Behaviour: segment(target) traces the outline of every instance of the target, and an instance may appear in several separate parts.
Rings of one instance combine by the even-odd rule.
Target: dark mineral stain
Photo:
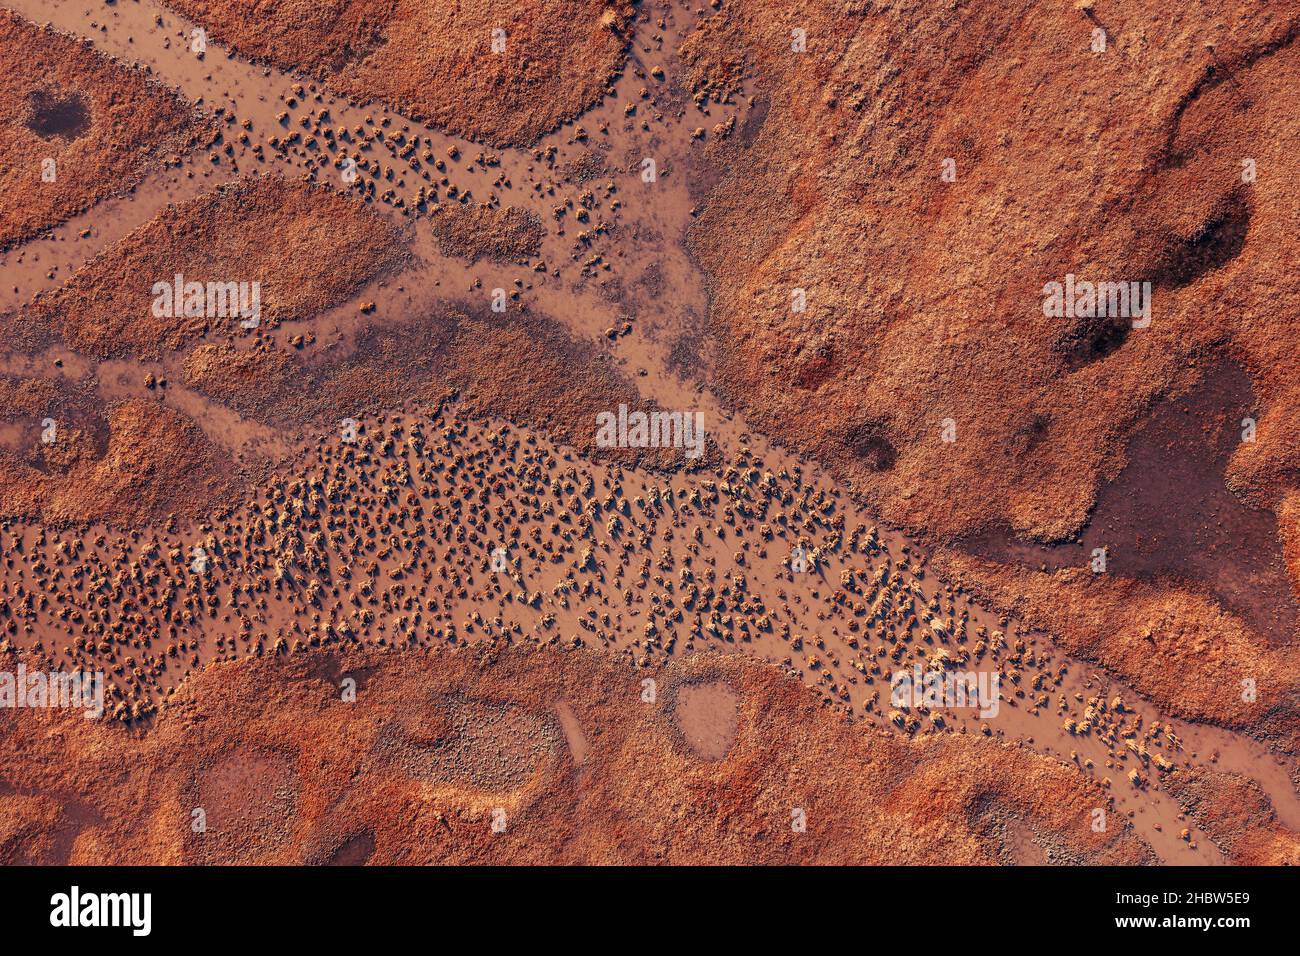
[[[363,866],[368,862],[374,851],[375,843],[373,834],[369,832],[361,832],[350,837],[341,844],[328,858],[325,865],[338,866]]]
[[[897,451],[886,435],[882,425],[875,422],[866,422],[851,430],[844,440],[845,447],[858,459],[873,471],[882,472],[892,469],[897,459]]]
[[[1118,350],[1125,342],[1132,327],[1132,318],[1104,317],[1080,318],[1055,341],[1054,348],[1063,357],[1068,368],[1076,370],[1103,359]]]
[[[997,560],[1053,570],[1065,567],[1087,567],[1095,548],[1107,548],[1107,572],[1139,579],[1177,581],[1205,591],[1277,645],[1290,641],[1296,622],[1296,607],[1285,566],[1273,511],[1248,506],[1227,487],[1224,476],[1227,463],[1242,441],[1243,419],[1258,417],[1250,379],[1237,364],[1225,363],[1211,369],[1196,389],[1183,397],[1164,402],[1129,443],[1125,469],[1100,491],[1092,516],[1077,541],[1048,546],[1024,542],[1003,531],[986,533],[963,542],[967,551]]]
[[[1189,285],[1205,275],[1222,268],[1238,256],[1244,247],[1251,217],[1249,207],[1244,197],[1237,193],[1231,193],[1219,202],[1205,222],[1189,237],[1172,239],[1168,243],[1157,264],[1155,274],[1150,278],[1154,287],[1176,289]]]
[[[72,140],[84,133],[90,127],[90,118],[84,97],[74,92],[63,93],[50,90],[37,90],[29,96],[26,123],[28,129],[45,139],[56,137]]]

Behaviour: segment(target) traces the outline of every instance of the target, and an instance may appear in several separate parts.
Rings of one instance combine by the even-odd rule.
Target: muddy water
[[[9,257],[0,308],[18,306],[38,290],[56,287],[81,263],[153,216],[166,202],[187,199],[243,173],[265,171],[307,176],[348,189],[331,160],[298,147],[277,151],[268,145],[307,114],[328,110],[331,125],[388,135],[345,151],[377,161],[398,172],[378,185],[411,200],[415,189],[448,181],[441,194],[526,208],[551,225],[537,261],[529,264],[465,263],[440,256],[429,222],[419,219],[412,244],[419,261],[410,273],[361,293],[377,307],[370,323],[426,311],[432,299],[487,297],[497,288],[520,292],[522,308],[557,319],[580,338],[604,341],[647,401],[669,409],[698,409],[715,418],[725,414],[712,397],[670,371],[678,342],[699,332],[708,303],[681,241],[691,213],[690,153],[703,148],[685,132],[727,119],[740,107],[696,106],[682,91],[629,68],[606,99],[529,150],[495,151],[487,164],[472,161],[484,152],[472,143],[408,121],[384,109],[359,109],[276,70],[248,66],[210,43],[201,61],[187,47],[191,24],[157,4],[139,1],[101,9],[76,3],[9,0],[15,11],[92,40],[102,51],[146,65],[165,82],[229,120],[226,139],[234,155],[198,149],[179,169],[156,174],[129,196],[77,218]],[[319,321],[317,341],[338,344],[351,338],[360,319],[350,302]],[[392,136],[419,137],[447,168],[403,169]],[[673,25],[636,44],[634,59],[670,66],[679,27]],[[372,204],[397,219],[409,219],[412,203],[399,210],[388,200]],[[651,184],[640,175],[644,158],[654,158],[659,173]],[[631,322],[631,332],[610,341],[604,333]],[[248,124],[248,144],[233,137]],[[280,340],[304,330],[287,325]],[[644,84],[654,89],[650,100],[639,96]],[[624,114],[628,103],[637,104],[634,117]],[[227,446],[229,437],[211,436]]]
[[[681,91],[657,86],[651,104],[639,97],[648,63],[667,65],[683,22],[672,23],[657,42],[638,32],[633,61],[611,96],[537,145],[554,156],[541,161],[534,150],[495,150],[495,162],[474,162],[481,148],[378,108],[359,109],[287,74],[242,63],[211,43],[201,61],[187,47],[190,24],[150,0],[105,5],[43,0],[2,0],[21,15],[91,39],[104,52],[146,65],[189,98],[228,115],[230,154],[198,150],[177,169],[158,172],[130,195],[105,203],[0,260],[6,274],[0,308],[11,308],[64,281],[73,269],[155,215],[168,202],[183,201],[240,175],[266,171],[305,176],[359,192],[339,177],[336,154],[272,147],[308,112],[329,111],[331,125],[364,129],[372,139],[342,150],[393,169],[392,177],[362,177],[376,184],[372,207],[412,226],[416,264],[309,322],[288,323],[273,334],[280,339],[311,330],[319,348],[351,345],[359,327],[356,301],[376,302],[375,320],[400,319],[448,299],[488,296],[495,287],[519,292],[523,308],[561,321],[578,339],[601,341],[647,400],[667,409],[700,410],[727,458],[748,447],[773,472],[799,473],[826,490],[849,525],[873,523],[812,466],[765,445],[679,366],[708,311],[707,296],[682,242],[693,204],[691,131],[746,112],[745,104],[699,110]],[[945,618],[1024,642],[1044,668],[1065,668],[1047,706],[1034,706],[1024,688],[1007,684],[996,716],[946,709],[943,733],[984,734],[1058,758],[1097,780],[1108,778],[1118,808],[1165,862],[1223,862],[1216,848],[1202,836],[1193,848],[1177,834],[1187,824],[1153,772],[1148,786],[1133,788],[1125,775],[1140,764],[1122,744],[1064,731],[1062,710],[1076,716],[1088,698],[1120,696],[1149,722],[1160,719],[1183,744],[1165,752],[1177,764],[1211,765],[1258,780],[1286,824],[1300,828],[1300,806],[1285,767],[1256,743],[1225,731],[1168,721],[1099,669],[1063,657],[1050,641],[944,590],[925,570],[913,544],[882,529],[883,550],[869,559],[831,552],[814,572],[795,574],[787,564],[795,539],[783,532],[768,546],[720,526],[703,528],[701,552],[719,582],[744,577],[790,627],[791,639],[770,630],[687,637],[668,654],[707,649],[751,653],[783,666],[865,721],[890,731],[890,662],[872,674],[861,639],[831,601],[842,572],[869,573],[906,563],[918,604],[943,597]],[[296,437],[247,419],[181,387],[176,355],[148,367],[134,362],[93,363],[59,350],[19,362],[30,373],[52,374],[56,357],[71,378],[94,374],[104,398],[141,397],[143,370],[167,375],[171,383],[162,400],[187,413],[240,462],[273,461],[297,471],[307,454]],[[548,226],[538,259],[525,263],[466,262],[441,256],[429,221],[411,213],[419,187],[436,187],[441,201],[487,201],[531,210]],[[194,666],[231,655],[233,623],[246,619],[268,634],[300,635],[302,608],[291,593],[276,591],[263,611],[226,582],[215,587],[223,613],[199,620]],[[513,622],[525,634],[539,633],[537,611],[517,605],[488,606],[480,593],[448,599],[446,620],[502,617],[502,625],[474,630],[476,637],[500,636]],[[556,633],[584,634],[578,608],[553,593],[572,568],[539,561],[520,570],[528,589],[546,594],[541,610],[554,615]],[[612,618],[610,652],[636,657],[666,652],[642,642],[645,606],[607,607]],[[52,543],[73,537],[108,568],[139,554],[146,542],[105,529],[50,537]],[[420,137],[447,168],[410,168],[380,131]],[[622,482],[629,497],[662,486],[666,478],[582,464],[599,481]],[[33,633],[53,652],[65,630],[54,605],[39,614]],[[409,574],[400,554],[381,560],[371,588],[377,594]],[[707,742],[719,734],[712,704],[686,708],[695,734]],[[5,554],[37,550],[38,529],[16,528],[0,534]],[[162,540],[185,553],[208,534],[195,522],[182,524]],[[680,542],[684,527],[664,524],[649,529],[648,555]],[[576,759],[585,742],[562,701],[556,711]],[[355,593],[346,590],[325,602],[325,619],[345,620]],[[173,665],[159,683],[171,687],[190,667]],[[643,159],[656,159],[656,182],[640,178]],[[601,171],[586,178],[564,173],[581,165]],[[702,479],[671,480],[687,492]],[[611,339],[606,333],[627,323],[632,329]],[[247,120],[249,143],[238,141]]]
[[[201,195],[233,177],[210,169],[197,172],[190,170],[161,170],[126,195],[109,199],[41,236],[0,255],[0,273],[4,274],[0,288],[0,312],[8,312],[28,302],[38,292],[57,288],[69,279],[78,268],[152,219],[170,203],[178,203]]]
[[[342,189],[350,188],[335,165],[344,152],[382,162],[395,176],[377,182],[409,201],[420,186],[431,188],[448,179],[440,194],[528,209],[550,224],[538,261],[524,266],[478,263],[472,267],[441,257],[428,222],[419,221],[414,246],[421,263],[413,274],[367,294],[383,316],[403,316],[437,298],[480,294],[486,302],[494,288],[521,289],[524,306],[562,321],[581,337],[603,339],[607,330],[629,320],[633,331],[611,343],[616,360],[637,383],[645,397],[666,408],[700,408],[721,415],[719,405],[671,372],[673,345],[699,331],[708,302],[682,242],[692,209],[691,154],[704,148],[688,134],[739,114],[741,106],[698,106],[681,90],[646,76],[650,63],[669,67],[682,25],[671,17],[666,30],[641,30],[633,48],[633,64],[616,84],[614,93],[528,150],[490,150],[491,165],[473,161],[485,151],[469,141],[409,121],[381,107],[358,109],[307,80],[242,62],[211,42],[200,60],[188,47],[191,23],[150,0],[101,7],[63,0],[5,0],[5,5],[27,17],[92,40],[101,51],[149,67],[159,79],[228,120],[226,140],[234,155],[198,149],[180,168],[154,175],[128,197],[80,216],[3,263],[8,278],[0,308],[11,307],[63,282],[73,268],[149,219],[166,203],[191,197],[239,175],[267,171],[308,176]],[[266,144],[325,109],[331,125],[387,135],[327,157],[298,146],[279,152]],[[393,134],[416,137],[446,164],[445,170],[408,168],[393,144]],[[404,219],[412,209],[378,201],[375,208]],[[642,163],[648,157],[656,162],[655,182],[643,181]],[[248,123],[248,144],[235,139]],[[654,90],[650,99],[640,97],[643,85]],[[627,104],[637,104],[634,116],[624,114]]]
[[[581,624],[586,604],[611,616],[606,650],[632,659],[707,650],[753,654],[781,665],[866,722],[891,732],[890,675],[913,661],[881,661],[866,652],[871,642],[836,605],[832,595],[843,570],[867,580],[885,566],[902,575],[919,606],[942,595],[944,620],[966,622],[967,632],[1003,630],[1009,646],[1021,641],[1038,659],[1016,685],[1002,653],[965,666],[1002,673],[1002,698],[996,714],[942,708],[943,733],[982,734],[1054,756],[1100,782],[1107,777],[1117,812],[1127,815],[1164,861],[1222,862],[1216,847],[1202,837],[1194,848],[1177,836],[1186,823],[1154,773],[1117,740],[1065,732],[1064,719],[1077,719],[1087,699],[1121,697],[1146,727],[1160,719],[1182,744],[1151,743],[1152,751],[1178,765],[1210,765],[1255,779],[1269,793],[1284,823],[1297,819],[1297,802],[1285,769],[1258,744],[1229,733],[1165,720],[1124,686],[1098,670],[1066,659],[1043,636],[1029,633],[946,590],[901,550],[909,546],[894,538],[879,554],[827,553],[818,569],[796,575],[787,561],[796,536],[782,532],[765,547],[753,529],[703,521],[697,574],[712,574],[718,585],[744,577],[749,591],[768,600],[777,628],[743,633],[731,626],[716,636],[694,627],[674,637],[673,646],[641,640],[649,608],[643,599],[620,601],[613,560],[623,545],[599,529],[590,544],[602,563],[599,571],[575,571],[573,559],[555,564],[547,557],[545,536],[537,559],[520,556],[519,589],[544,596],[537,607],[505,601],[476,577],[467,590],[439,584],[437,547],[416,561],[409,546],[429,538],[426,528],[404,515],[397,526],[362,513],[356,519],[400,546],[367,572],[318,604],[320,624],[309,621],[299,592],[275,590],[261,606],[235,591],[256,579],[222,557],[215,558],[212,587],[220,611],[200,619],[186,632],[199,638],[192,666],[240,654],[227,639],[246,620],[254,633],[304,640],[315,629],[344,632],[359,606],[377,608],[375,597],[421,582],[439,597],[440,610],[429,615],[425,628],[463,627],[459,641],[492,639],[513,633],[544,640],[588,634]],[[629,524],[629,533],[645,530],[650,536],[634,554],[661,554],[677,547],[697,520],[684,509],[671,520]],[[600,487],[617,482],[629,500],[668,486],[665,478],[582,464]],[[116,534],[105,529],[106,540],[87,549],[107,569],[140,559],[151,539],[131,536],[119,547]],[[685,732],[703,754],[714,737],[713,707],[687,703]],[[160,540],[158,551],[185,553],[208,536],[198,522],[184,524]],[[58,600],[39,616],[34,628],[52,650],[61,644]],[[1036,707],[1026,688],[1033,673],[1060,674],[1060,684],[1047,687],[1048,704]],[[870,520],[830,486],[822,486],[850,526]],[[384,612],[370,624],[369,638],[398,644],[402,640]],[[757,453],[763,468],[779,472],[804,467],[772,450]],[[463,480],[439,481],[433,500],[455,501],[468,491]],[[681,503],[710,478],[669,479]],[[52,533],[43,551],[57,550],[60,540],[93,542],[98,534]],[[214,521],[222,555],[241,522]],[[591,601],[572,600],[576,583],[588,577],[597,585]],[[24,554],[38,553],[38,529],[19,529]],[[191,667],[173,663],[161,681],[173,686]],[[962,641],[921,638],[920,644],[957,651]],[[577,756],[582,746],[560,707],[560,718]],[[336,568],[359,567],[352,553],[334,554]],[[505,489],[499,500],[527,500],[527,488]],[[1134,768],[1151,782],[1135,789],[1125,777]],[[472,436],[457,454],[483,448],[483,439]],[[873,663],[884,664],[879,674],[857,669]],[[540,444],[558,462],[566,452]],[[289,472],[311,475],[304,461]],[[0,537],[6,554],[20,550]],[[458,553],[474,558],[467,544]]]

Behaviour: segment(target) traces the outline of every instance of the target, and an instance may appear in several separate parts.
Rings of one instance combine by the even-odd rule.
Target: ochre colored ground
[[[1299,192],[1289,170],[1300,144],[1293,92],[1300,81],[1300,14],[1291,3],[1238,7],[1199,2],[1159,9],[1143,3],[977,5],[957,11],[926,2],[848,14],[829,6],[742,2],[727,4],[682,44],[695,89],[721,92],[752,76],[765,118],[714,150],[727,169],[692,229],[691,246],[711,278],[718,385],[764,430],[832,465],[890,524],[912,531],[940,551],[945,569],[1185,715],[1240,724],[1239,679],[1277,673],[1295,687],[1295,657],[1269,648],[1294,641],[1300,390],[1289,370],[1300,290],[1293,237]],[[1082,279],[1152,282],[1151,326],[1044,318],[1042,286],[1071,273]],[[1192,474],[1155,459],[1163,446],[1228,442],[1228,454]],[[1189,395],[1194,438],[1141,433],[1147,422]],[[1002,561],[982,561],[988,535],[1030,546],[1090,536],[1096,541],[1067,555],[997,546]],[[1234,365],[1246,370],[1244,394],[1199,401],[1197,390]],[[1141,507],[1104,507],[1106,486],[1129,468],[1124,494]],[[1294,721],[1295,696],[1288,693],[1258,728]],[[1109,547],[1110,573],[1088,570],[1093,545]],[[1244,416],[1231,417],[1239,402],[1258,422],[1253,441],[1242,441]],[[1184,534],[1160,540],[1164,512],[1176,513]],[[807,52],[790,52],[791,27],[807,30]],[[1106,53],[1091,52],[1092,31],[1108,33]],[[806,312],[792,310],[793,289],[806,290]],[[956,182],[942,179],[944,159],[955,160]],[[1245,159],[1254,161],[1255,181],[1243,182]]]
[[[0,740],[8,784],[0,793],[0,856],[11,862],[256,863],[975,863],[1022,862],[1139,863],[1150,859],[1149,848],[1120,822],[1101,834],[1078,824],[1108,797],[1060,765],[1021,749],[972,738],[908,742],[863,729],[822,708],[812,693],[765,664],[703,655],[661,669],[637,670],[590,651],[466,648],[453,651],[334,655],[325,652],[212,666],[192,682],[145,737],[73,714],[17,721]],[[734,737],[719,760],[694,752],[680,729],[677,701],[693,683],[724,681],[738,700]],[[356,683],[355,703],[341,699],[347,677]],[[655,703],[642,701],[646,679],[656,682]],[[503,814],[504,831],[492,831],[494,811]],[[803,811],[804,832],[794,829],[795,811]],[[206,830],[193,830],[200,809]]]
[[[0,710],[0,861],[89,863],[720,862],[990,863],[1298,863],[1300,497],[1294,321],[1299,7],[1045,3],[834,5],[770,1],[430,5],[420,0],[134,0],[88,11],[69,0],[5,0],[0,16],[0,294],[0,668],[102,668],[109,716]],[[910,666],[991,671],[1003,677],[1001,714],[894,705],[889,676]],[[1065,277],[1152,283],[1152,323],[1044,317],[1042,286]],[[623,406],[704,414],[707,450],[596,448],[595,416]],[[153,283],[259,281],[262,318],[155,315]],[[57,158],[58,180],[38,182],[44,156]],[[202,58],[189,47],[195,25],[210,36]]]
[[[209,333],[224,338],[242,335],[241,317],[191,317],[177,308],[156,308],[155,282],[173,285],[178,272],[189,282],[260,282],[260,332],[289,319],[309,319],[348,297],[374,278],[396,270],[406,260],[401,234],[383,219],[329,191],[276,177],[246,179],[163,211],[160,216],[81,269],[62,288],[38,298],[10,321],[12,342],[19,348],[33,349],[57,339],[74,350],[98,357],[156,358],[163,350],[175,350]]]
[[[0,249],[6,249],[82,211],[107,196],[128,191],[162,163],[173,163],[212,133],[199,114],[174,93],[136,68],[114,61],[64,35],[35,25],[0,9]]]
[[[574,118],[604,94],[610,77],[623,63],[624,31],[632,4],[602,0],[521,0],[507,4],[485,0],[431,5],[420,0],[275,0],[253,6],[221,0],[167,0],[168,5],[244,57],[320,77],[333,89],[361,102],[379,101],[409,116],[491,145],[529,145],[562,122]],[[504,31],[504,49],[497,53],[493,46],[496,30]]]

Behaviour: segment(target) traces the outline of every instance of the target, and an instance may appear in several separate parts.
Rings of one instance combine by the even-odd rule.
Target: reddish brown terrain
[[[10,862],[345,864],[464,863],[1141,863],[1151,852],[1126,824],[1099,834],[1076,824],[1107,797],[1064,767],[1024,750],[976,738],[903,739],[858,728],[819,705],[814,695],[769,667],[737,658],[701,655],[661,668],[637,670],[592,651],[460,648],[435,652],[316,654],[213,665],[194,681],[142,739],[75,715],[25,722],[8,733],[5,756],[22,769],[7,779],[0,816],[0,850]],[[724,687],[732,720],[716,752],[700,752],[687,735],[691,691],[716,692]],[[655,679],[663,700],[653,705],[642,702],[642,681]],[[350,676],[358,684],[355,704],[339,700],[340,681]],[[188,824],[193,809],[205,810],[206,830],[197,834]],[[789,823],[797,809],[807,818],[806,832],[795,832]],[[505,831],[492,832],[492,811],[504,812]]]
[[[713,281],[712,317],[719,335],[718,384],[764,429],[832,464],[887,521],[922,536],[952,574],[1185,715],[1271,731],[1296,715],[1295,608],[1295,413],[1300,395],[1287,371],[1292,305],[1300,294],[1291,262],[1296,186],[1287,170],[1299,145],[1290,94],[1300,77],[1299,12],[1290,5],[1193,4],[1172,10],[1116,1],[1103,4],[992,4],[955,15],[935,4],[910,4],[854,18],[828,8],[806,10],[807,55],[788,53],[788,21],[755,4],[733,4],[686,40],[683,51],[695,89],[728,91],[750,74],[762,79],[765,118],[759,132],[723,147],[728,168],[691,233],[691,246]],[[1043,318],[1042,285],[1067,275],[1153,282],[1151,326]],[[1242,710],[1237,676],[1286,675],[1272,706]],[[1087,570],[1095,546],[1108,546],[1114,561],[1106,577]],[[790,289],[807,290],[807,312],[791,312]],[[1105,54],[1089,46],[1095,27],[1110,36]],[[1258,419],[1253,441],[1241,440],[1246,416]],[[956,161],[955,182],[940,179],[946,158]],[[1253,159],[1257,179],[1243,183],[1244,159]],[[941,439],[950,419],[957,441]]]
[[[0,325],[0,672],[103,672],[104,710],[0,707],[0,863],[541,863],[1300,864],[1300,661],[1295,596],[1300,577],[1291,339],[1294,115],[1300,6],[1201,4],[1159,11],[1135,3],[803,6],[766,1],[432,5],[420,0],[236,3],[232,0],[0,0],[0,157],[5,190]],[[1044,285],[1066,279],[1151,283],[1151,321],[1045,315]],[[704,422],[698,442],[610,448],[598,423],[632,410]],[[997,705],[897,699],[892,685],[910,673],[995,679]],[[255,313],[224,308],[241,285],[258,284]],[[57,147],[58,180],[41,184],[38,159]]]
[[[0,10],[0,195],[0,249],[7,249],[86,209],[107,196],[133,189],[152,169],[179,162],[182,155],[209,135],[200,112],[134,65],[113,60],[65,35],[29,22],[7,10]]]
[[[474,140],[498,146],[530,144],[565,120],[574,119],[601,96],[624,60],[626,31],[634,6],[625,0],[551,0],[545,3],[474,0],[453,4],[432,4],[419,0],[272,0],[253,11],[229,0],[168,0],[167,4],[241,56],[289,71],[303,71],[357,102],[379,101],[407,116]]]

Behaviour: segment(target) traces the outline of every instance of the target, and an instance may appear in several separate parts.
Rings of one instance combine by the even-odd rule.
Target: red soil
[[[66,35],[30,23],[6,10],[0,10],[0,251],[58,224],[109,196],[129,191],[151,170],[175,161],[212,132],[200,115],[173,92],[134,67],[114,61]],[[52,179],[43,178],[43,163],[53,160]]]

